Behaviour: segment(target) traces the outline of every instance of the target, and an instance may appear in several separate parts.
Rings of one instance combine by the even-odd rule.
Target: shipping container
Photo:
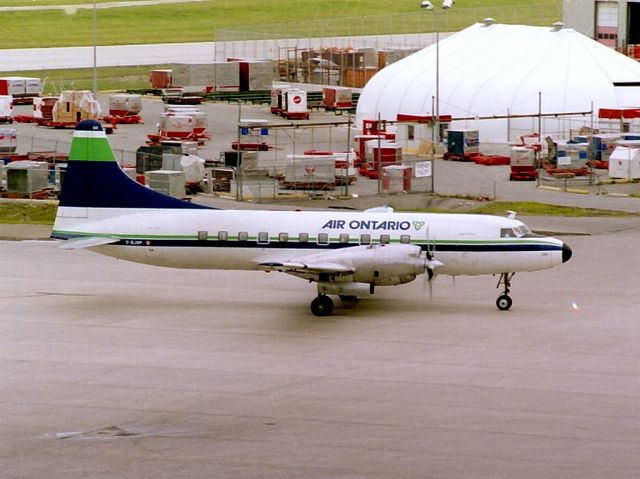
[[[40,96],[42,89],[42,84],[40,78],[28,77],[0,77],[0,95],[13,95],[16,102],[27,100],[31,102],[33,97],[37,97]]]
[[[323,103],[326,108],[331,109],[348,109],[353,107],[353,96],[351,88],[343,87],[325,87],[323,90]]]
[[[262,91],[271,89],[275,75],[275,65],[273,61],[251,60],[238,60],[239,70],[239,87],[240,91]]]
[[[627,141],[615,147],[609,158],[608,173],[611,178],[618,178],[630,180],[635,180],[640,179],[640,141]]]
[[[135,94],[114,94],[109,97],[109,111],[110,115],[120,116],[137,115],[142,110],[142,99],[141,95]]]
[[[9,153],[14,153],[17,148],[17,133],[15,129],[4,128],[0,128],[0,153],[5,154]]]
[[[447,149],[448,153],[456,155],[465,155],[479,152],[479,134],[478,130],[448,130],[447,135]]]
[[[0,95],[0,122],[12,122],[13,110],[13,95]]]
[[[172,70],[172,85],[175,87],[189,87],[189,91],[206,93],[207,92],[236,92],[240,91],[240,67],[238,62],[213,62],[202,64],[174,64]]]
[[[291,89],[283,91],[283,107],[281,113],[280,113],[283,117],[291,119],[309,119],[309,112],[307,104],[307,92],[303,90],[294,89]]]
[[[153,70],[150,72],[150,76],[149,80],[152,88],[157,89],[164,89],[168,88],[172,86],[172,70],[168,69],[160,69],[156,70]]]

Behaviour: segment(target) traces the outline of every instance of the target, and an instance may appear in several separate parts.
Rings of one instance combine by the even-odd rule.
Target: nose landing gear
[[[515,274],[515,272],[511,273],[501,273],[499,281],[496,287],[498,288],[502,285],[504,285],[504,293],[498,297],[496,301],[496,305],[499,310],[504,311],[509,310],[512,305],[512,300],[509,294],[510,290],[511,280]]]

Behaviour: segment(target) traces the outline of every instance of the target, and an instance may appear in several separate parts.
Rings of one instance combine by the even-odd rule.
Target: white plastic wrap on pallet
[[[631,180],[640,179],[640,146],[634,148],[627,146],[617,146],[609,158],[609,166],[608,173],[611,178],[619,178]]]

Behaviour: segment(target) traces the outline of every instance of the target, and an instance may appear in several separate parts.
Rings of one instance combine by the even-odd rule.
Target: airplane
[[[279,271],[316,283],[318,296],[311,302],[311,312],[317,316],[329,316],[334,308],[333,294],[348,302],[373,294],[376,287],[409,283],[424,273],[429,282],[437,275],[500,275],[498,286],[505,287],[495,303],[500,310],[508,310],[512,305],[510,294],[511,280],[516,272],[544,270],[566,262],[572,257],[572,249],[561,240],[532,233],[526,225],[513,217],[466,214],[388,212],[384,209],[363,211],[267,211],[218,209],[178,199],[152,190],[130,178],[119,166],[100,122],[86,119],[78,124],[75,130],[51,238],[62,240],[63,249],[83,249],[134,262],[175,268]]]

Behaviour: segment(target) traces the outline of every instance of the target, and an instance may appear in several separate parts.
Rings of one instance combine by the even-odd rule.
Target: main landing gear
[[[311,303],[311,309],[312,313],[316,316],[322,317],[331,315],[334,308],[334,303],[332,299],[325,294],[319,294]]]
[[[512,305],[512,300],[508,293],[510,292],[511,280],[515,274],[516,273],[501,273],[499,281],[496,287],[499,288],[502,283],[504,286],[504,293],[497,298],[496,303],[497,308],[502,311],[505,311],[510,309]]]

